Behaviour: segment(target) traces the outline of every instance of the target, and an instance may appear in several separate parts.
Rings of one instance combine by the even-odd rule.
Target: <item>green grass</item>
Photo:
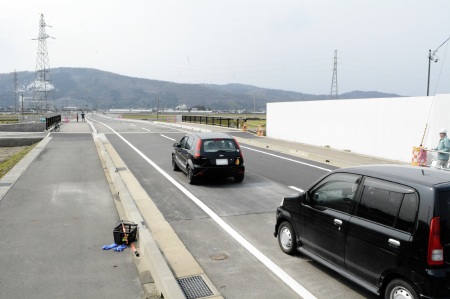
[[[9,172],[16,164],[34,148],[37,144],[36,142],[35,144],[28,146],[21,151],[15,154],[5,161],[1,163],[0,164],[0,178],[1,178]]]

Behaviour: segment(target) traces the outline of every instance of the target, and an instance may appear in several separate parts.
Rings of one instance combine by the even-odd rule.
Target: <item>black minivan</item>
[[[172,166],[175,171],[180,169],[187,174],[188,181],[191,185],[199,178],[209,176],[233,177],[236,182],[242,182],[244,178],[245,170],[244,162],[242,152],[238,143],[234,138],[227,134],[223,133],[212,132],[210,133],[188,133],[179,142],[174,144],[172,154]]]
[[[384,294],[384,298],[450,298],[450,172],[442,170],[403,165],[371,165],[335,170],[323,177],[303,193],[285,197],[276,213],[275,235],[282,251],[290,255],[297,251],[330,268],[363,287],[379,295]]]

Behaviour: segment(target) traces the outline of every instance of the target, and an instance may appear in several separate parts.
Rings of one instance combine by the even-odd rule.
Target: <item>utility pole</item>
[[[337,71],[337,50],[335,50],[334,55],[334,66],[332,80],[330,95],[330,98],[333,98],[338,99],[338,90]]]
[[[37,39],[32,39],[38,41],[38,45],[36,65],[35,74],[34,89],[33,98],[34,103],[38,102],[37,103],[37,109],[40,110],[48,109],[48,99],[53,99],[53,88],[50,72],[50,67],[48,54],[47,47],[47,38],[54,38],[46,34],[45,28],[50,26],[45,23],[43,13],[40,16],[39,30],[39,34]],[[54,102],[53,104],[54,108],[55,106]]]
[[[427,96],[429,96],[430,75],[430,73],[431,61],[438,62],[438,58],[439,59],[436,54],[436,53],[444,44],[450,40],[450,37],[449,37],[432,53],[430,48],[428,58],[429,61],[428,68],[428,75],[427,92]]]
[[[256,104],[256,95],[254,95],[254,105],[253,109],[254,107],[253,112],[253,118],[255,118]]]
[[[18,86],[18,82],[17,73],[15,69],[13,74],[14,86],[14,111],[17,111],[17,105],[18,99],[17,94]]]

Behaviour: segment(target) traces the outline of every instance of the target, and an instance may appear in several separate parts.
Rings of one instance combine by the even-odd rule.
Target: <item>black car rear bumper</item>
[[[194,165],[194,176],[196,177],[211,176],[232,177],[239,176],[243,176],[245,172],[245,168],[243,165],[239,166],[216,167],[203,167],[198,165]]]

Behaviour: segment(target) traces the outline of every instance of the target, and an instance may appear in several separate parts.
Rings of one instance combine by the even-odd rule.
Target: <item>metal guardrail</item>
[[[238,128],[242,127],[245,121],[246,123],[247,119],[248,118],[225,118],[221,117],[201,116],[190,116],[183,115],[182,117],[182,121],[185,122],[197,123],[211,125],[223,126],[227,127]]]
[[[54,116],[45,118],[46,126],[46,130],[47,130],[54,125],[61,122],[61,115],[56,115]]]

